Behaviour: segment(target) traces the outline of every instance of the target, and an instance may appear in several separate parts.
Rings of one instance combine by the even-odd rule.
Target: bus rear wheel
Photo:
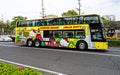
[[[28,39],[27,42],[27,46],[32,47],[33,46],[33,42],[32,39]]]
[[[86,42],[82,40],[78,42],[76,46],[78,46],[75,48],[82,50],[87,50],[88,48],[88,46]]]
[[[37,47],[40,47],[41,45],[41,44],[40,40],[35,40],[34,44],[36,48]]]

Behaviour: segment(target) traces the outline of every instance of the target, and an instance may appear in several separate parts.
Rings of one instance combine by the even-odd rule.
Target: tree
[[[74,10],[69,10],[66,12],[64,12],[63,11],[62,16],[71,16],[78,15],[78,13]]]
[[[26,18],[28,17],[19,16],[15,16],[11,19],[13,19],[13,21],[24,20],[28,19]]]
[[[10,30],[14,30],[15,26],[16,26],[16,22],[20,20],[26,20],[27,18],[28,17],[19,16],[15,16],[11,19],[13,20],[11,23]]]
[[[4,27],[3,26],[3,21],[0,20],[0,28]]]
[[[5,25],[3,21],[1,19],[0,21],[0,34],[3,34],[4,32],[4,25]]]
[[[106,28],[109,28],[120,29],[119,25],[114,21],[108,20],[103,17],[102,18],[103,22]]]
[[[14,21],[10,22],[8,19],[6,22],[2,22],[4,21],[0,20],[0,34],[5,34],[13,32],[14,29],[16,25],[16,22],[20,20],[26,20],[28,18],[26,17],[19,16],[15,16],[11,19]]]
[[[4,30],[6,34],[11,33],[10,29],[11,23],[8,19],[4,24],[6,24],[4,26]]]

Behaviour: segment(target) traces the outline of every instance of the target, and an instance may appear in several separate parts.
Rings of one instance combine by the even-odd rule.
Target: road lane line
[[[6,45],[0,44],[0,46],[11,47],[18,47],[20,46],[14,45]]]
[[[2,59],[0,59],[0,61],[12,64],[22,66],[34,69],[41,71],[42,71],[53,74],[60,75],[68,75],[66,74],[65,74],[53,71],[40,68],[32,66],[19,63],[6,60]]]

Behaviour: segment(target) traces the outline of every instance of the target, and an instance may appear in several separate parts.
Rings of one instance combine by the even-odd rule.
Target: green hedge
[[[13,64],[8,64],[1,62],[0,63],[0,75],[43,75],[40,71],[29,68],[24,67],[20,66],[12,65]]]
[[[109,47],[120,47],[120,40],[108,40],[108,43]]]

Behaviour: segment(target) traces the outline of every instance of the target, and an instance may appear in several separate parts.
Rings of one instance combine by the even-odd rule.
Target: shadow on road
[[[64,50],[71,51],[76,51],[89,52],[95,52],[104,53],[108,51],[106,50],[101,50],[93,49],[81,50],[74,48],[69,48],[57,47],[46,47],[42,46],[44,47],[38,47],[36,48],[40,48],[53,49],[61,50],[66,51]],[[27,47],[29,46],[23,45],[20,46],[23,47]],[[31,48],[35,48],[37,47],[33,47]]]

